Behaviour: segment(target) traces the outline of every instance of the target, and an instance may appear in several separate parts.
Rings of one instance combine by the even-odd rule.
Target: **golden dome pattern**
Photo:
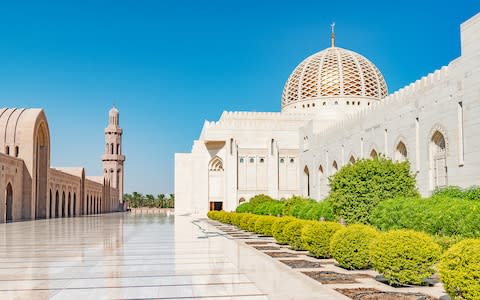
[[[383,76],[375,65],[363,56],[352,51],[336,47],[331,47],[315,54],[307,58],[298,65],[287,80],[282,95],[282,107],[301,101],[316,99],[323,97],[359,97],[370,98],[378,100],[385,98],[388,94],[387,86]]]

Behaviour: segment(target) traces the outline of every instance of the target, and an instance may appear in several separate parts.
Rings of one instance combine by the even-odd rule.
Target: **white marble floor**
[[[250,247],[217,233],[213,227],[189,217],[166,215],[134,215],[126,213],[112,214],[64,219],[43,220],[5,224],[0,224],[0,299],[213,299],[243,299],[248,300],[271,299],[346,299],[314,282],[297,275]]]

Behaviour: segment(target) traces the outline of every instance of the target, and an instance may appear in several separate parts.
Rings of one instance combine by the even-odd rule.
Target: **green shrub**
[[[433,197],[442,197],[465,199],[465,194],[462,188],[461,188],[457,186],[448,186],[446,187],[438,188],[433,191],[432,196]]]
[[[249,222],[250,218],[254,217],[256,215],[250,214],[246,214],[241,218],[240,223],[240,228],[243,230],[248,231],[249,226]]]
[[[310,220],[319,220],[323,217],[326,221],[331,221],[335,220],[335,215],[334,215],[332,206],[330,202],[326,200],[319,202],[315,202],[314,204],[310,206],[308,211],[307,211],[300,216],[300,218]]]
[[[296,220],[287,224],[284,228],[284,234],[286,238],[287,242],[293,250],[304,250],[304,248],[301,235],[302,233],[302,228],[311,221],[300,220]]]
[[[467,238],[460,236],[444,236],[434,235],[432,237],[437,244],[439,244],[444,251],[448,250],[451,247],[457,243]]]
[[[330,244],[330,253],[343,268],[350,269],[366,269],[370,266],[369,245],[378,237],[379,233],[374,227],[357,224],[349,226],[338,231],[332,236]]]
[[[296,220],[295,218],[289,217],[280,217],[274,222],[271,228],[272,230],[272,236],[274,237],[278,244],[287,244],[288,240],[285,234],[284,233],[284,228],[287,224]]]
[[[410,166],[408,162],[396,163],[389,159],[380,156],[378,159],[363,159],[358,161],[354,164],[343,166],[336,174],[329,178],[331,191],[329,197],[333,207],[333,211],[337,217],[343,217],[349,223],[368,223],[371,212],[381,201],[401,196],[410,197],[419,195],[417,194],[415,177],[410,171]]]
[[[464,192],[464,199],[469,200],[480,200],[480,186],[474,186],[467,188]]]
[[[469,300],[480,299],[480,239],[467,239],[456,244],[443,254],[438,267],[444,287],[448,294],[454,299]]]
[[[255,228],[256,222],[260,216],[257,215],[253,215],[253,216],[249,218],[248,223],[247,229],[246,230],[250,232],[255,232]]]
[[[277,217],[269,216],[262,216],[257,219],[257,220],[255,224],[255,232],[266,236],[272,236],[272,227],[273,223],[277,220]]]
[[[235,213],[229,212],[223,212],[221,215],[219,220],[223,223],[227,224],[231,224],[232,222],[232,218],[234,214]]]
[[[220,211],[210,211],[207,213],[207,217],[213,220],[218,220],[220,216]]]
[[[285,216],[293,216],[293,212],[299,209],[300,206],[306,205],[312,202],[312,200],[298,196],[292,196],[292,197],[288,199],[283,202],[283,208],[282,215]]]
[[[480,220],[479,216],[480,208],[480,201],[468,201],[459,199],[437,196],[433,198],[424,199],[418,198],[398,198],[385,201],[379,204],[372,213],[371,222],[372,224],[383,231],[403,228],[426,232],[433,235],[448,236],[476,237],[480,236]]]
[[[302,228],[301,234],[301,238],[303,245],[304,249],[309,251],[313,255],[316,257],[327,258],[331,256],[330,251],[330,244],[331,238],[336,232],[342,228],[340,224],[333,222],[310,222]]]
[[[236,212],[239,213],[248,213],[252,211],[252,207],[251,203],[247,202],[241,204],[236,208]]]
[[[240,223],[242,218],[247,214],[243,213],[235,213],[232,218],[232,225],[237,226],[235,227],[240,227]]]
[[[379,235],[371,244],[369,250],[371,261],[374,268],[379,272],[392,284],[412,284],[421,285],[426,284],[424,280],[434,274],[433,266],[437,261],[441,254],[441,247],[427,234],[410,230],[403,229],[390,231]]]

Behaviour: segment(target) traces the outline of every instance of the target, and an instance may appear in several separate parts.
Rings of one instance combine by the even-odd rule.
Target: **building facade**
[[[436,188],[448,185],[468,186],[480,184],[480,20],[480,13],[461,24],[461,56],[442,68],[391,94],[381,73],[368,59],[352,51],[335,47],[332,31],[332,46],[309,57],[298,65],[288,79],[283,91],[281,112],[262,113],[254,112],[224,112],[218,122],[205,122],[199,139],[194,141],[191,153],[176,153],[175,158],[175,181],[176,213],[202,213],[214,209],[234,210],[239,204],[257,194],[266,194],[279,199],[296,194],[321,200],[329,193],[328,178],[343,166],[362,158],[376,157],[381,154],[399,161],[408,160],[417,179],[417,185],[421,194],[428,195]]]
[[[121,130],[118,123],[119,113],[114,107],[109,114],[109,124],[105,131],[105,137],[106,143],[112,144],[111,132],[118,133],[114,145],[116,152],[112,155],[108,146],[103,158],[105,175],[98,177],[85,176],[85,168],[59,168],[50,166],[50,134],[48,122],[44,110],[38,109],[1,108],[0,114],[0,222],[11,222],[15,221],[78,216],[124,210],[121,191],[123,191],[123,163],[125,158],[121,153]],[[115,172],[108,173],[110,166],[115,166]],[[112,180],[120,177],[121,180]]]

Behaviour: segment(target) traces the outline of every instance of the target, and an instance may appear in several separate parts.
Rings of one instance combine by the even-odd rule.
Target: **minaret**
[[[122,130],[119,126],[119,112],[114,106],[109,112],[109,120],[107,128],[105,128],[105,153],[102,157],[105,178],[110,182],[111,187],[118,189],[120,201],[123,204],[124,182],[124,165],[125,157],[122,153]]]

